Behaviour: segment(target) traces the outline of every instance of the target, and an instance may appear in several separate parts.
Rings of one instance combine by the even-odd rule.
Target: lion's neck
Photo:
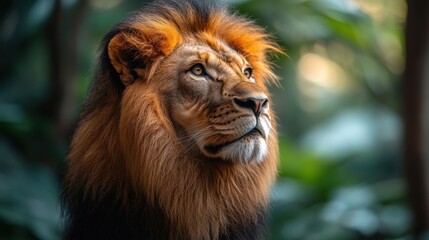
[[[221,233],[226,231],[233,226],[241,226],[248,223],[253,223],[259,219],[261,211],[266,208],[269,183],[259,175],[260,168],[265,166],[242,166],[235,164],[201,163],[207,159],[197,159],[181,155],[174,160],[170,158],[174,163],[165,162],[169,166],[161,167],[166,170],[161,175],[153,176],[153,181],[145,181],[142,188],[149,203],[157,202],[173,226],[177,226],[177,235],[188,235],[192,239],[216,239]],[[151,158],[143,161],[158,161],[161,159]]]

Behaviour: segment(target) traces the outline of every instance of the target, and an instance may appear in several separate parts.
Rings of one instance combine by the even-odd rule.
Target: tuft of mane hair
[[[65,220],[64,239],[263,239],[266,235],[266,212],[269,192],[276,175],[278,149],[274,122],[268,141],[268,152],[262,162],[254,163],[240,163],[220,161],[204,157],[186,149],[166,104],[174,100],[175,95],[168,100],[162,99],[156,89],[179,88],[167,80],[176,74],[160,68],[166,58],[191,39],[220,52],[225,45],[244,56],[253,69],[253,75],[257,85],[266,92],[266,83],[277,81],[266,55],[271,52],[281,52],[277,46],[262,29],[243,17],[230,13],[223,4],[205,0],[164,0],[155,2],[134,13],[115,26],[104,38],[101,44],[99,61],[79,126],[74,135],[67,160],[67,173],[63,182],[62,205]],[[127,91],[127,87],[138,82],[143,86],[139,92]],[[139,106],[138,113],[134,112],[129,106]]]

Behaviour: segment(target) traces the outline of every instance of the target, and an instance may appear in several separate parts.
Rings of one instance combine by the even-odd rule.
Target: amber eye
[[[243,73],[247,78],[251,78],[252,76],[253,69],[251,68],[246,68],[243,72]]]
[[[197,64],[193,66],[190,70],[194,75],[198,76],[202,76],[206,74],[204,67],[203,68],[202,64]]]

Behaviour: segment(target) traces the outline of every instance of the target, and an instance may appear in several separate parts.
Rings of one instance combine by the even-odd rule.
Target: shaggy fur
[[[276,174],[277,151],[277,139],[272,111],[263,113],[265,121],[271,121],[271,131],[266,140],[267,151],[259,154],[261,159],[256,162],[227,161],[204,155],[193,145],[187,143],[187,131],[176,117],[177,108],[184,105],[198,116],[193,118],[201,122],[207,122],[207,111],[216,107],[202,104],[202,97],[196,97],[203,90],[186,91],[174,80],[184,74],[174,68],[179,63],[181,54],[186,52],[186,45],[192,52],[195,44],[211,50],[198,57],[212,60],[216,54],[223,54],[218,67],[231,67],[235,61],[247,61],[253,69],[254,82],[242,86],[250,93],[268,94],[265,84],[275,77],[266,58],[267,51],[279,51],[262,29],[242,17],[229,13],[223,6],[207,1],[159,1],[128,17],[106,35],[101,45],[100,61],[80,124],[75,133],[68,158],[68,168],[62,196],[65,215],[65,239],[259,239],[263,237],[268,194]],[[222,118],[234,114],[217,107],[217,111]],[[229,124],[245,115],[233,117]],[[227,56],[239,56],[233,60]]]

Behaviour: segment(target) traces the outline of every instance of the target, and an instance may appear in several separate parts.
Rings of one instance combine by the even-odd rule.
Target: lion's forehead
[[[183,44],[180,48],[181,55],[187,56],[189,60],[190,59],[194,58],[194,59],[198,58],[206,61],[209,63],[215,63],[221,61],[228,64],[232,64],[235,63],[236,65],[243,66],[248,65],[248,63],[244,56],[239,53],[225,44],[221,43],[222,47],[217,49],[213,49],[213,48],[207,45],[203,44],[192,43],[190,44]]]

